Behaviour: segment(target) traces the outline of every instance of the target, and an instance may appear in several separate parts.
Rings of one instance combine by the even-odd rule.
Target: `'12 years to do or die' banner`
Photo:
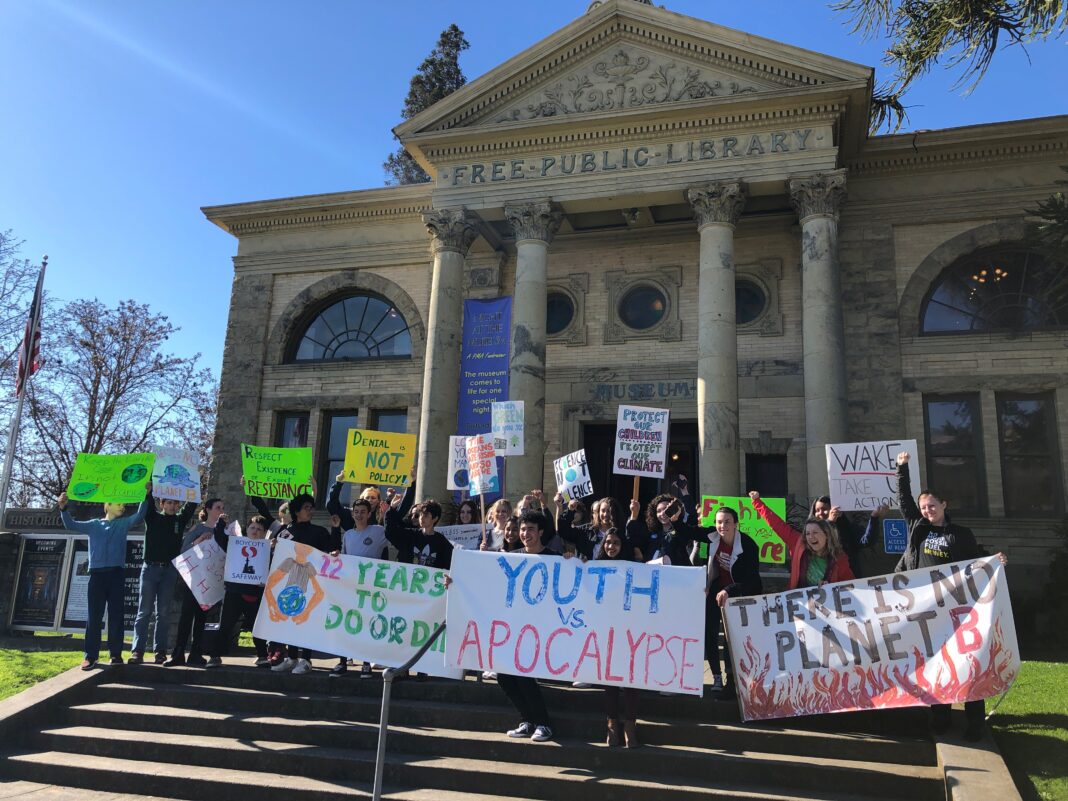
[[[730,599],[725,613],[742,716],[746,720],[978,700],[1006,692],[1020,670],[1019,653],[1004,568],[995,556],[976,560],[762,596]]]
[[[254,630],[257,637],[393,667],[403,664],[425,643],[445,617],[445,572],[434,568],[346,555],[333,556],[294,541],[279,539],[276,546]],[[447,678],[460,678],[462,671],[446,669],[442,658],[444,634],[413,667],[416,671]]]
[[[557,557],[458,550],[453,552],[445,661],[448,666],[549,679],[631,687],[700,695],[703,687],[704,631],[703,617],[705,572],[702,568],[658,566],[627,562],[585,562]]]

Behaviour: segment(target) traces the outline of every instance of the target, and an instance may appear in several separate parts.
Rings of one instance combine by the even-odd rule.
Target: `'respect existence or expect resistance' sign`
[[[248,495],[267,498],[293,499],[297,494],[313,492],[310,481],[312,474],[312,449],[307,447],[295,448],[265,447],[241,444],[243,475],[246,481],[245,490]]]

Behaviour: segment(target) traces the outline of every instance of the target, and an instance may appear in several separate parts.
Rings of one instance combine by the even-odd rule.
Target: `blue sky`
[[[409,1],[402,3],[255,0],[142,2],[111,0],[0,0],[0,225],[26,241],[21,255],[35,260],[46,251],[50,257],[48,288],[58,298],[97,297],[110,305],[125,297],[148,303],[183,328],[171,343],[180,356],[202,351],[204,364],[219,373],[237,241],[202,218],[200,206],[381,186],[381,163],[394,146],[391,137],[411,75],[447,25],[457,22],[473,46],[461,59],[466,76],[473,79],[584,13],[587,0],[541,0],[535,3]],[[910,129],[935,128],[1066,113],[1068,93],[1061,78],[1068,53],[1063,39],[1000,52],[989,75],[969,97],[952,88],[956,73],[934,72],[910,92]],[[667,9],[878,68],[883,45],[850,34],[846,19],[821,2],[666,0]]]

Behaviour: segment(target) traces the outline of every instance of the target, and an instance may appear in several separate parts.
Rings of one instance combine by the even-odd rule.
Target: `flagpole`
[[[44,310],[38,307],[35,313],[31,313],[27,334],[22,346],[25,353],[26,376],[19,393],[16,409],[11,424],[4,461],[4,468],[0,485],[0,530],[4,525],[14,457],[17,444],[17,439],[21,426],[21,420],[27,388],[33,374],[32,364],[34,357],[34,344],[38,328],[38,322],[42,316]],[[35,293],[34,303],[39,306],[43,301],[43,289],[41,283],[48,259],[47,255],[42,258],[41,271]]]

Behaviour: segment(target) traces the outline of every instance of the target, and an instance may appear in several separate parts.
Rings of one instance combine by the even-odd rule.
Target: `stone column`
[[[517,261],[512,310],[509,400],[524,400],[525,424],[524,455],[508,457],[506,473],[505,492],[509,498],[519,497],[533,489],[543,489],[545,449],[544,419],[545,411],[545,369],[547,285],[547,254],[549,245],[563,218],[563,212],[548,199],[522,204],[506,204],[504,211],[516,237]]]
[[[801,223],[803,359],[805,398],[805,421],[809,496],[817,497],[828,493],[825,444],[848,441],[847,402],[843,319],[837,251],[838,247],[837,225],[839,205],[845,196],[845,169],[789,180],[790,196]]]
[[[463,274],[468,250],[477,236],[476,217],[464,208],[434,210],[423,214],[423,220],[432,239],[433,264],[421,400],[417,462],[418,500],[433,499],[444,502],[449,495],[446,485],[449,455],[449,436],[456,433],[457,422],[463,301]]]
[[[745,204],[747,193],[744,183],[736,181],[710,183],[689,188],[687,197],[694,210],[700,236],[698,308],[697,406],[700,455],[699,492],[735,496],[740,494],[738,434],[738,378],[735,292],[734,229]]]

